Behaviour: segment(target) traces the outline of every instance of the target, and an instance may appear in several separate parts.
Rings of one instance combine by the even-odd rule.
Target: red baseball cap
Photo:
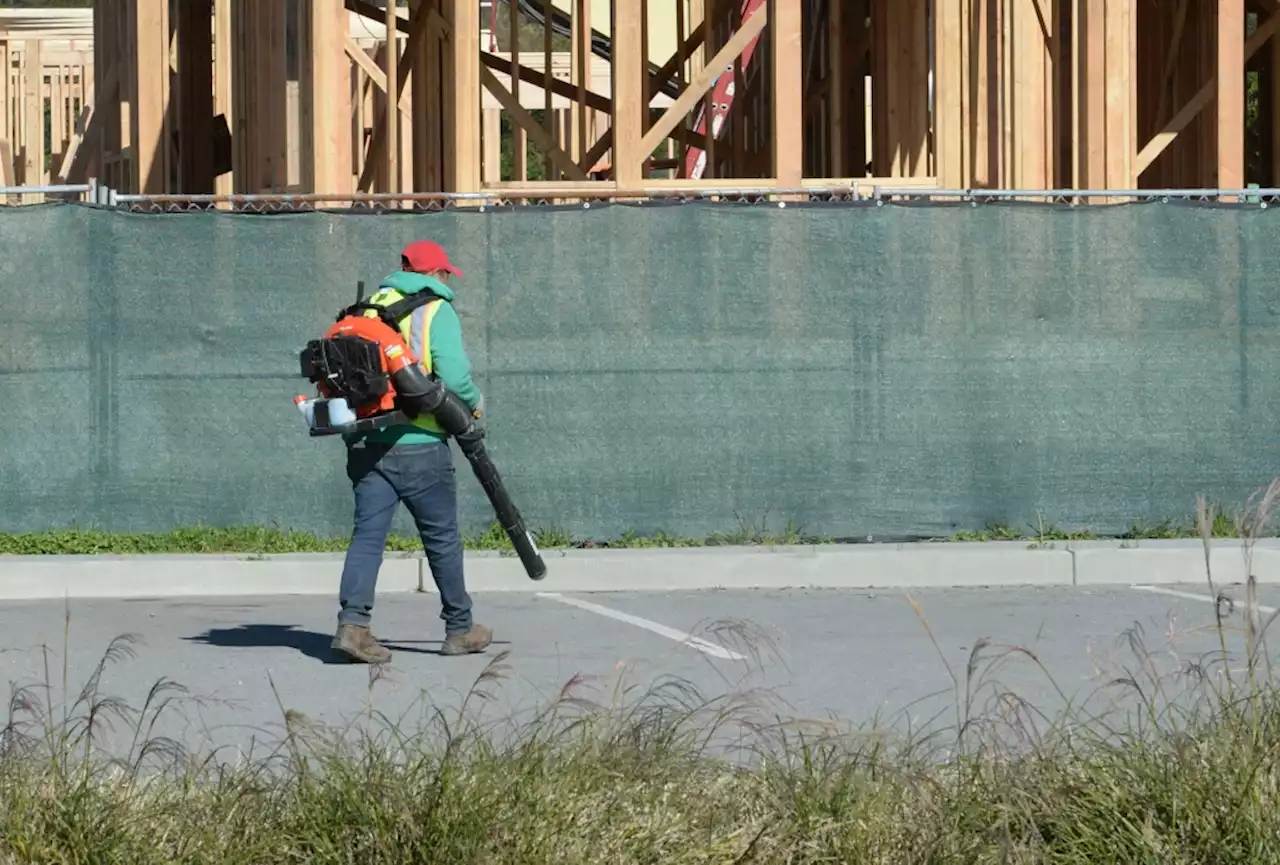
[[[436,270],[443,270],[459,277],[463,276],[462,272],[451,263],[444,249],[436,242],[421,239],[410,244],[403,249],[401,255],[407,260],[409,265],[414,271],[425,272]]]

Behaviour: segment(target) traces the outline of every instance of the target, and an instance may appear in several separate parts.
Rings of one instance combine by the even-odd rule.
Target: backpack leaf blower
[[[310,436],[368,432],[425,415],[433,416],[447,434],[456,440],[490,502],[503,529],[515,549],[529,578],[543,580],[547,570],[535,543],[485,447],[483,430],[470,408],[433,373],[426,373],[403,339],[398,322],[416,308],[434,300],[448,302],[425,290],[384,307],[363,301],[362,283],[355,304],[342,310],[321,339],[310,341],[300,354],[300,375],[316,385],[323,398],[308,401],[305,396],[294,397],[310,426]],[[364,315],[371,310],[377,317]]]

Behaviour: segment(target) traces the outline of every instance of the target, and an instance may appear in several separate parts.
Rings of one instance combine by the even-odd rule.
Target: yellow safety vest
[[[430,325],[442,302],[442,299],[433,299],[402,318],[398,323],[402,335],[410,350],[419,358],[421,366],[429,375],[432,371],[430,344]],[[368,299],[368,302],[383,307],[388,306],[402,299],[404,295],[395,289],[385,287],[380,289]],[[445,432],[432,415],[420,415],[416,418],[409,420],[409,424],[439,436],[446,436]],[[372,310],[365,310],[364,317],[377,317],[377,313]]]

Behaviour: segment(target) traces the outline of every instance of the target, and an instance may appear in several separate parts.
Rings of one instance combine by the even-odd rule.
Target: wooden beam
[[[743,21],[742,25],[690,83],[688,87],[674,103],[666,109],[661,119],[657,121],[639,143],[639,150],[647,156],[685,117],[713,84],[719,73],[736,59],[751,41],[758,37],[768,22],[768,5],[763,5],[752,15]],[[803,102],[802,98],[799,102],[802,111]]]
[[[518,95],[517,79],[543,89],[549,88],[552,92],[569,100],[578,100],[579,90],[578,86],[551,76],[548,83],[548,76],[538,71],[486,52],[480,52],[480,61],[483,65],[495,71],[511,76],[515,65],[516,78],[513,78],[511,90]],[[587,106],[603,112],[609,112],[613,109],[611,100],[583,86],[585,93],[584,101]]]
[[[612,17],[611,26],[612,41],[613,175],[620,187],[637,183],[643,178],[643,162],[657,143],[646,146],[644,131],[644,114],[646,107],[643,98],[642,76],[647,68],[643,50],[642,14],[640,5],[632,0],[611,0]]]
[[[512,117],[513,122],[520,126],[533,140],[535,145],[558,167],[573,180],[588,180],[586,173],[575,164],[572,158],[557,145],[550,132],[537,121],[515,98],[488,68],[480,67],[480,78],[484,87],[490,91]]]
[[[1221,189],[1241,189],[1244,185],[1245,72],[1245,59],[1243,55],[1245,32],[1245,0],[1218,0],[1216,105],[1217,109],[1217,187]]]
[[[1157,158],[1216,96],[1217,86],[1217,76],[1213,76],[1180,110],[1139,152],[1135,166],[1135,174],[1140,175]],[[1265,23],[1260,23],[1253,35],[1245,41],[1242,62],[1246,62],[1265,45],[1268,39],[1280,29],[1280,13],[1274,13]]]
[[[772,152],[773,174],[781,187],[795,187],[801,184],[803,176],[803,106],[803,66],[802,45],[803,37],[801,4],[792,0],[770,0],[769,8],[772,33],[772,63],[773,135]]]

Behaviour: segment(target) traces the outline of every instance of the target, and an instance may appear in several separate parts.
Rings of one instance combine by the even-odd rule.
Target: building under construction
[[[1275,187],[1280,184],[1280,2],[1273,0],[389,0],[98,0],[91,9],[0,13],[0,186],[76,183],[91,177],[124,194],[320,193],[337,203],[354,193],[467,193],[564,198],[682,188],[1102,189]]]

